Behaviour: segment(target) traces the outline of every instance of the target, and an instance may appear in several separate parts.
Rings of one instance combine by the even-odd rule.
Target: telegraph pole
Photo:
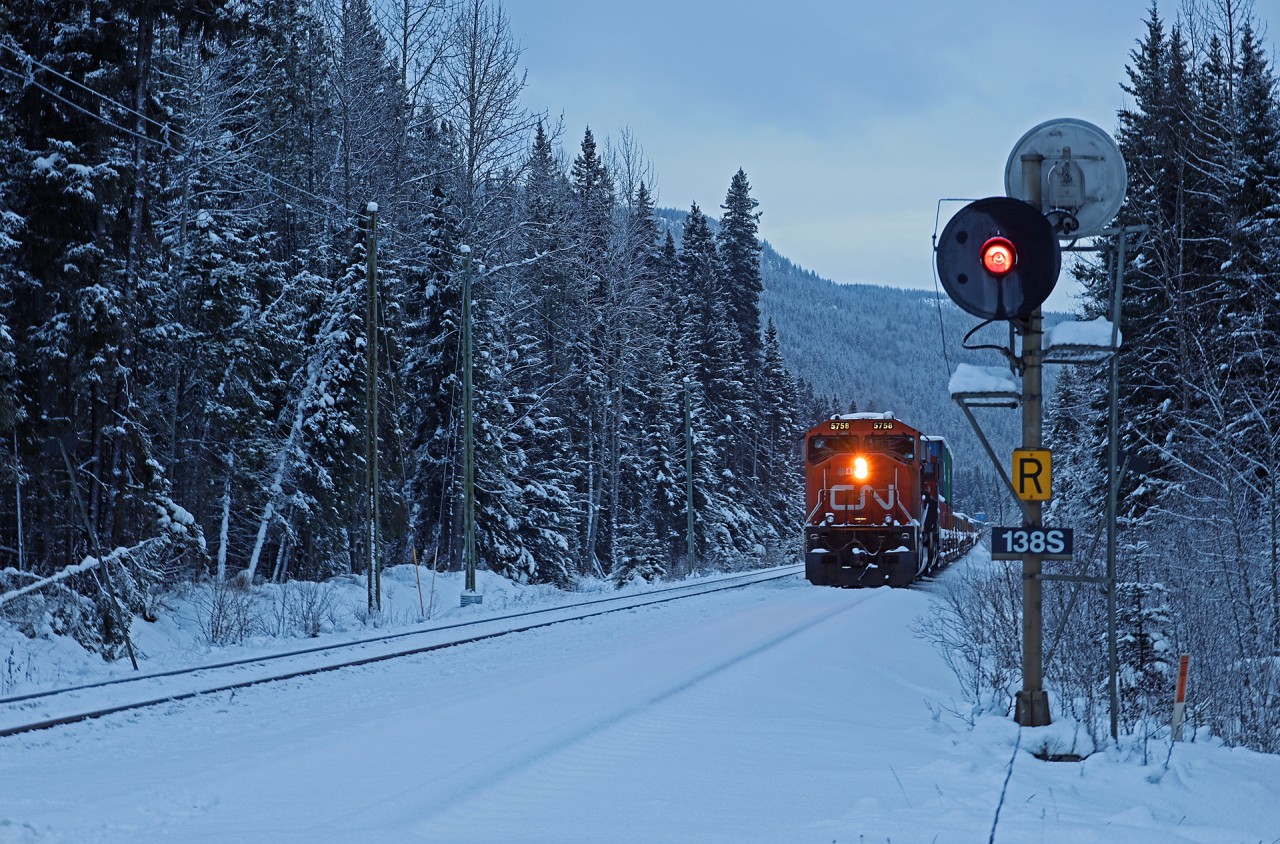
[[[686,449],[686,503],[687,525],[687,550],[689,574],[693,574],[695,570],[695,557],[696,547],[694,501],[693,446],[691,415],[691,385],[687,375],[684,382],[685,415],[684,413]]]
[[[24,537],[22,507],[22,479],[23,475],[18,446],[17,429],[16,424],[13,429],[14,462],[15,468],[15,484],[16,490],[15,494],[17,537],[17,559],[19,571],[25,571]]]
[[[1116,563],[1119,472],[1118,467],[1118,422],[1119,370],[1117,353],[1111,355],[1109,363],[1108,471],[1106,580],[1107,586],[1108,647],[1110,729],[1113,740],[1118,739],[1119,696],[1118,691],[1118,655],[1116,621]],[[1118,347],[1128,231],[1122,229],[1118,240],[1114,287],[1112,293],[1112,347]]]
[[[377,434],[378,427],[377,362],[377,300],[376,267],[377,236],[376,232],[378,205],[370,201],[366,207],[369,215],[366,242],[367,268],[366,278],[367,296],[366,331],[366,490],[368,514],[367,542],[368,548],[367,595],[369,611],[381,611],[381,599],[379,539],[379,485]]]
[[[465,583],[460,602],[462,607],[482,603],[482,596],[476,592],[476,539],[474,477],[473,380],[472,254],[469,246],[464,245],[459,248],[465,256],[464,263],[462,293],[462,338],[464,365],[463,389],[464,417],[463,423],[464,453],[464,551]]]

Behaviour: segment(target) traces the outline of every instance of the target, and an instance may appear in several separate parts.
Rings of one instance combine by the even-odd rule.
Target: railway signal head
[[[1010,241],[1002,237],[992,237],[983,245],[981,255],[984,269],[991,274],[997,276],[1004,276],[1014,268],[1017,256],[1015,247]]]
[[[936,258],[940,279],[950,298],[966,312],[985,319],[1008,320],[1030,316],[1047,298],[1055,286],[1061,265],[1061,250],[1051,224],[1038,209],[1020,200],[1003,197],[991,197],[973,202],[961,209],[947,224],[938,243]]]

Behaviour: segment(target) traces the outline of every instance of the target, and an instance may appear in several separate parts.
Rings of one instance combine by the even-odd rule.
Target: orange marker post
[[[1173,712],[1171,722],[1172,739],[1180,742],[1182,735],[1182,728],[1185,717],[1185,705],[1189,663],[1189,655],[1184,653],[1180,657]]]

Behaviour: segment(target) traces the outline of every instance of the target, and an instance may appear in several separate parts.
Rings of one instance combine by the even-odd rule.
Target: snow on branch
[[[0,605],[28,593],[33,592],[77,574],[80,574],[99,567],[102,561],[91,556],[86,556],[82,562],[68,566],[55,574],[6,593],[0,594]],[[118,558],[127,556],[157,542],[161,538],[153,537],[129,548],[119,547],[105,556],[106,561],[113,561]]]

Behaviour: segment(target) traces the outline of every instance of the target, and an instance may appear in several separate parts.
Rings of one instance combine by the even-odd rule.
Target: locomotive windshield
[[[848,453],[858,450],[859,437],[854,435],[837,436],[827,437],[822,436],[814,437],[809,440],[809,449],[808,458],[810,462],[818,462],[826,459],[838,453]]]
[[[915,438],[907,435],[876,435],[866,437],[866,451],[871,452],[885,453],[904,459],[913,459],[915,455]]]

